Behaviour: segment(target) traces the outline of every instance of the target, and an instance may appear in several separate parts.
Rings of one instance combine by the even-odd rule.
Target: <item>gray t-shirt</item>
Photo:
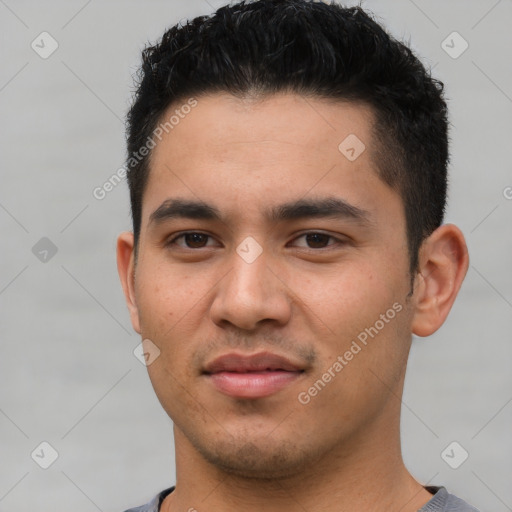
[[[425,487],[434,496],[417,512],[479,512],[478,510],[455,496],[448,493],[444,487],[432,487]],[[132,508],[124,512],[159,512],[160,506],[166,496],[174,490],[174,486],[163,491],[156,496],[147,504],[140,507]]]

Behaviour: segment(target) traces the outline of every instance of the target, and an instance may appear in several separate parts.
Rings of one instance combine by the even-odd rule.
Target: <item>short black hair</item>
[[[225,92],[241,98],[261,98],[281,92],[326,99],[357,102],[370,106],[374,114],[372,154],[380,178],[400,194],[404,206],[411,277],[418,269],[418,252],[422,243],[443,221],[446,202],[448,152],[448,128],[446,103],[443,97],[443,84],[431,76],[411,49],[391,36],[362,7],[343,7],[337,4],[302,0],[247,0],[219,8],[215,13],[178,24],[166,31],[158,43],[145,49],[134,100],[127,117],[128,177],[136,251],[141,227],[142,200],[150,169],[151,152],[141,157],[138,150],[149,142],[170,105],[207,94]]]

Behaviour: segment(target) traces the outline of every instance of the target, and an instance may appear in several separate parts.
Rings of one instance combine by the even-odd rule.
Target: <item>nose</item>
[[[277,270],[271,268],[271,263],[264,252],[255,260],[251,262],[244,260],[238,253],[233,252],[231,269],[220,282],[210,310],[212,321],[222,327],[230,324],[244,330],[254,330],[263,324],[274,323],[280,326],[285,325],[290,319],[292,303],[289,291],[281,279]]]

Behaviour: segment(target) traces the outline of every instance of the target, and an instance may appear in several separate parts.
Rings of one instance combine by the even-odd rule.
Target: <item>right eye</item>
[[[169,246],[175,245],[181,248],[186,249],[200,249],[206,247],[218,246],[214,240],[211,236],[204,233],[198,232],[186,232],[178,235],[172,238],[166,245]]]

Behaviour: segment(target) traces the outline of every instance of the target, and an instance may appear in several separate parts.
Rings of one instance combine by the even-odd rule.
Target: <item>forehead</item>
[[[171,105],[160,122],[168,124],[152,153],[149,178],[143,201],[143,218],[147,219],[151,212],[172,195],[192,197],[209,202],[216,201],[221,208],[242,208],[246,211],[302,198],[311,193],[315,195],[339,195],[355,204],[380,198],[383,203],[394,194],[377,176],[372,135],[373,115],[370,107],[355,103],[330,101],[290,94],[278,94],[259,99],[242,99],[226,94],[214,94],[195,98],[195,107],[183,107],[194,103],[187,100]]]
[[[265,144],[271,152],[279,146],[281,150],[287,152],[290,159],[311,155],[313,151],[324,151],[330,148],[337,155],[339,144],[349,135],[355,136],[371,149],[371,130],[373,123],[373,113],[370,107],[364,104],[344,101],[335,101],[283,93],[256,98],[239,98],[226,93],[220,93],[198,97],[193,108],[187,107],[191,100],[184,100],[169,107],[159,124],[165,128],[165,122],[169,121],[161,142],[154,151],[154,162],[168,148],[180,154],[195,150],[189,157],[202,157],[204,144],[208,144],[209,150],[218,153],[236,153],[244,144],[243,151],[250,151],[249,144]]]

